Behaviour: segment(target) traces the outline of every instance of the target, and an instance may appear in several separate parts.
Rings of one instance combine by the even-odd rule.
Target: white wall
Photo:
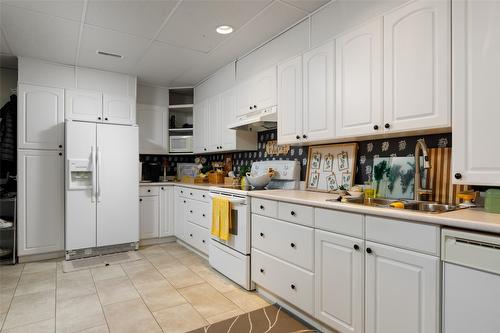
[[[168,107],[169,103],[169,95],[168,88],[162,87],[144,85],[140,83],[137,86],[137,104],[147,104],[152,105],[163,106]]]
[[[0,108],[7,102],[10,100],[10,95],[12,94],[11,89],[17,89],[18,75],[17,70],[0,68]]]

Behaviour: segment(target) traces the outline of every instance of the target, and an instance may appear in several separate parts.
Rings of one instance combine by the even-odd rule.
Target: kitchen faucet
[[[421,201],[421,196],[425,195],[429,196],[433,194],[432,189],[428,188],[426,189],[422,188],[422,177],[420,173],[420,152],[422,152],[424,160],[424,175],[426,175],[426,187],[429,187],[430,183],[428,170],[431,168],[430,163],[427,146],[425,143],[424,139],[418,139],[415,148],[415,168],[414,191],[414,200]]]

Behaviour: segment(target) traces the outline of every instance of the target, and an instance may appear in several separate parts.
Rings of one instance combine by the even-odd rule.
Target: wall
[[[145,85],[138,83],[137,88],[137,104],[147,104],[152,105],[163,106],[168,107],[169,103],[169,93],[168,88],[162,87],[153,86]]]
[[[0,68],[0,107],[1,107],[10,100],[10,97],[12,93],[11,89],[17,89],[18,75],[17,70],[10,69]]]

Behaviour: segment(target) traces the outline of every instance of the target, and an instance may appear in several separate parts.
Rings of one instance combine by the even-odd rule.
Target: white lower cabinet
[[[185,240],[184,225],[186,222],[187,203],[187,199],[184,198],[176,194],[175,198],[174,219],[174,233],[176,237],[182,240]]]
[[[440,276],[439,271],[440,259],[436,257],[370,242],[366,242],[366,290],[365,294],[366,310],[365,333],[440,333],[439,325],[440,321]]]
[[[19,256],[39,254],[64,250],[64,158],[62,152],[46,150],[18,150],[18,252]]]
[[[140,215],[140,239],[148,239],[155,238],[159,236],[159,232],[158,228],[159,224],[159,196],[147,196],[145,197],[140,197],[140,203],[139,207]]]
[[[160,189],[159,201],[160,203],[160,218],[159,233],[159,237],[165,237],[174,235],[174,191],[172,186],[161,186]]]
[[[315,314],[316,318],[340,332],[363,332],[364,320],[363,316],[364,312],[364,265],[363,240],[320,230],[315,230]]]

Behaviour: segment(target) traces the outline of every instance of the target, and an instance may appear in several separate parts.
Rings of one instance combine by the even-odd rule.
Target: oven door
[[[231,221],[230,236],[227,241],[219,239],[217,236],[211,235],[212,239],[233,249],[244,255],[250,255],[250,214],[249,207],[247,204],[247,198],[234,195],[230,195],[215,193],[211,193],[211,197],[220,196],[228,198],[231,203]]]

